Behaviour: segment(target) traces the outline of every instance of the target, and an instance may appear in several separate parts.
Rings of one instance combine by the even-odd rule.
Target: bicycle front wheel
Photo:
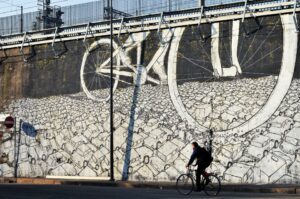
[[[219,178],[218,176],[217,178],[217,176],[213,174],[209,174],[208,176],[204,178],[204,193],[205,191],[206,195],[211,196],[217,196],[219,193],[221,189],[221,182]]]
[[[176,183],[176,188],[179,193],[183,195],[189,195],[194,189],[194,181],[192,177],[191,176],[186,174],[183,174],[179,176]]]

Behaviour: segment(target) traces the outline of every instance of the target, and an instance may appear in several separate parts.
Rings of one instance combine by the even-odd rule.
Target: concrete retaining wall
[[[121,41],[127,48],[116,53],[114,78],[117,83],[114,100],[115,146],[115,170],[117,179],[123,178],[132,180],[161,181],[175,180],[179,174],[185,171],[185,165],[191,153],[191,141],[197,141],[202,145],[209,143],[209,135],[205,130],[213,129],[212,147],[214,162],[209,169],[219,174],[225,183],[297,183],[300,179],[299,173],[300,161],[298,151],[300,147],[300,64],[297,52],[298,36],[294,29],[291,16],[282,15],[259,18],[259,27],[253,19],[248,19],[245,24],[235,21],[201,25],[200,29],[192,26],[163,31],[160,39],[156,32],[121,36]],[[1,114],[10,114],[25,123],[15,141],[10,131],[5,133],[0,148],[0,175],[4,177],[14,177],[14,164],[18,158],[18,177],[68,176],[103,177],[109,176],[109,139],[110,133],[109,102],[104,100],[108,96],[107,69],[108,47],[102,37],[89,41],[88,48],[92,49],[89,54],[81,41],[75,41],[59,44],[55,47],[61,54],[60,58],[55,58],[50,46],[39,46],[27,50],[26,56],[33,57],[25,64],[16,48],[7,52],[8,58],[0,66],[0,82]],[[97,75],[86,71],[94,71],[98,68]]]

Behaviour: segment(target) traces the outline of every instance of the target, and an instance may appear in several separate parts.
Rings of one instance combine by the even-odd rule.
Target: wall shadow
[[[122,180],[124,181],[128,180],[129,170],[130,165],[131,153],[133,138],[133,133],[135,121],[135,117],[137,104],[138,100],[138,96],[140,89],[141,85],[140,84],[141,80],[142,68],[141,67],[143,66],[138,66],[138,71],[136,80],[135,85],[134,91],[132,99],[132,103],[130,113],[130,119],[128,129],[128,133],[126,146],[124,162],[123,170],[122,175]]]

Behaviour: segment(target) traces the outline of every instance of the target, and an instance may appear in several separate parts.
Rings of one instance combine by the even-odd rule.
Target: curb
[[[40,185],[38,184],[48,185],[61,184],[60,180],[47,179],[41,178],[0,178],[0,184],[23,184]]]
[[[175,182],[148,182],[126,181],[128,182],[120,181],[110,181],[88,180],[67,180],[57,179],[35,178],[0,178],[0,184],[16,184],[39,185],[64,185],[87,186],[102,186],[111,187],[134,188],[143,188],[162,189],[176,189],[176,185]],[[300,185],[284,185],[286,184],[280,185],[276,184],[272,185],[265,185],[243,184],[226,184],[222,186],[221,191],[226,192],[236,192],[267,193],[290,194],[295,194],[300,195]]]

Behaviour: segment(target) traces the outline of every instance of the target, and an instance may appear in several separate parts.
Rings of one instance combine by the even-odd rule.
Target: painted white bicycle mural
[[[167,81],[172,102],[178,113],[184,121],[187,121],[196,131],[203,132],[208,130],[209,128],[200,123],[191,115],[182,102],[178,89],[177,68],[179,67],[178,62],[180,43],[186,27],[179,27],[179,28],[163,30],[161,35],[164,41],[159,47],[148,66],[141,66],[142,43],[148,36],[150,32],[134,33],[130,35],[124,44],[113,43],[114,53],[114,67],[113,71],[114,79],[114,92],[120,82],[129,85],[134,85],[137,74],[137,66],[142,67],[141,84],[148,82],[158,85]],[[298,34],[293,24],[293,15],[283,15],[280,17],[283,30],[283,51],[281,67],[277,82],[267,101],[256,114],[251,116],[247,121],[233,128],[216,132],[215,133],[216,138],[221,137],[224,142],[228,136],[241,136],[265,123],[277,109],[288,91],[293,77],[297,52]],[[94,84],[104,84],[109,85],[110,61],[109,55],[110,39],[101,39],[92,43],[85,53],[83,58],[80,75],[83,90],[90,99],[97,101],[109,100],[109,90],[103,91],[99,96],[93,91],[99,87]],[[230,57],[232,66],[227,67],[223,67],[221,63],[219,51],[220,26],[219,22],[211,23],[211,62],[213,69],[211,72],[213,78],[229,77],[234,78],[238,78],[243,72],[243,65],[239,62],[238,55],[238,50],[240,31],[241,20],[236,20],[232,22],[231,51]],[[128,55],[135,47],[137,52],[136,63],[132,63],[131,59]],[[163,62],[168,54],[168,61],[167,72]],[[151,77],[150,73],[151,69],[159,78]],[[98,55],[92,55],[98,52]]]

